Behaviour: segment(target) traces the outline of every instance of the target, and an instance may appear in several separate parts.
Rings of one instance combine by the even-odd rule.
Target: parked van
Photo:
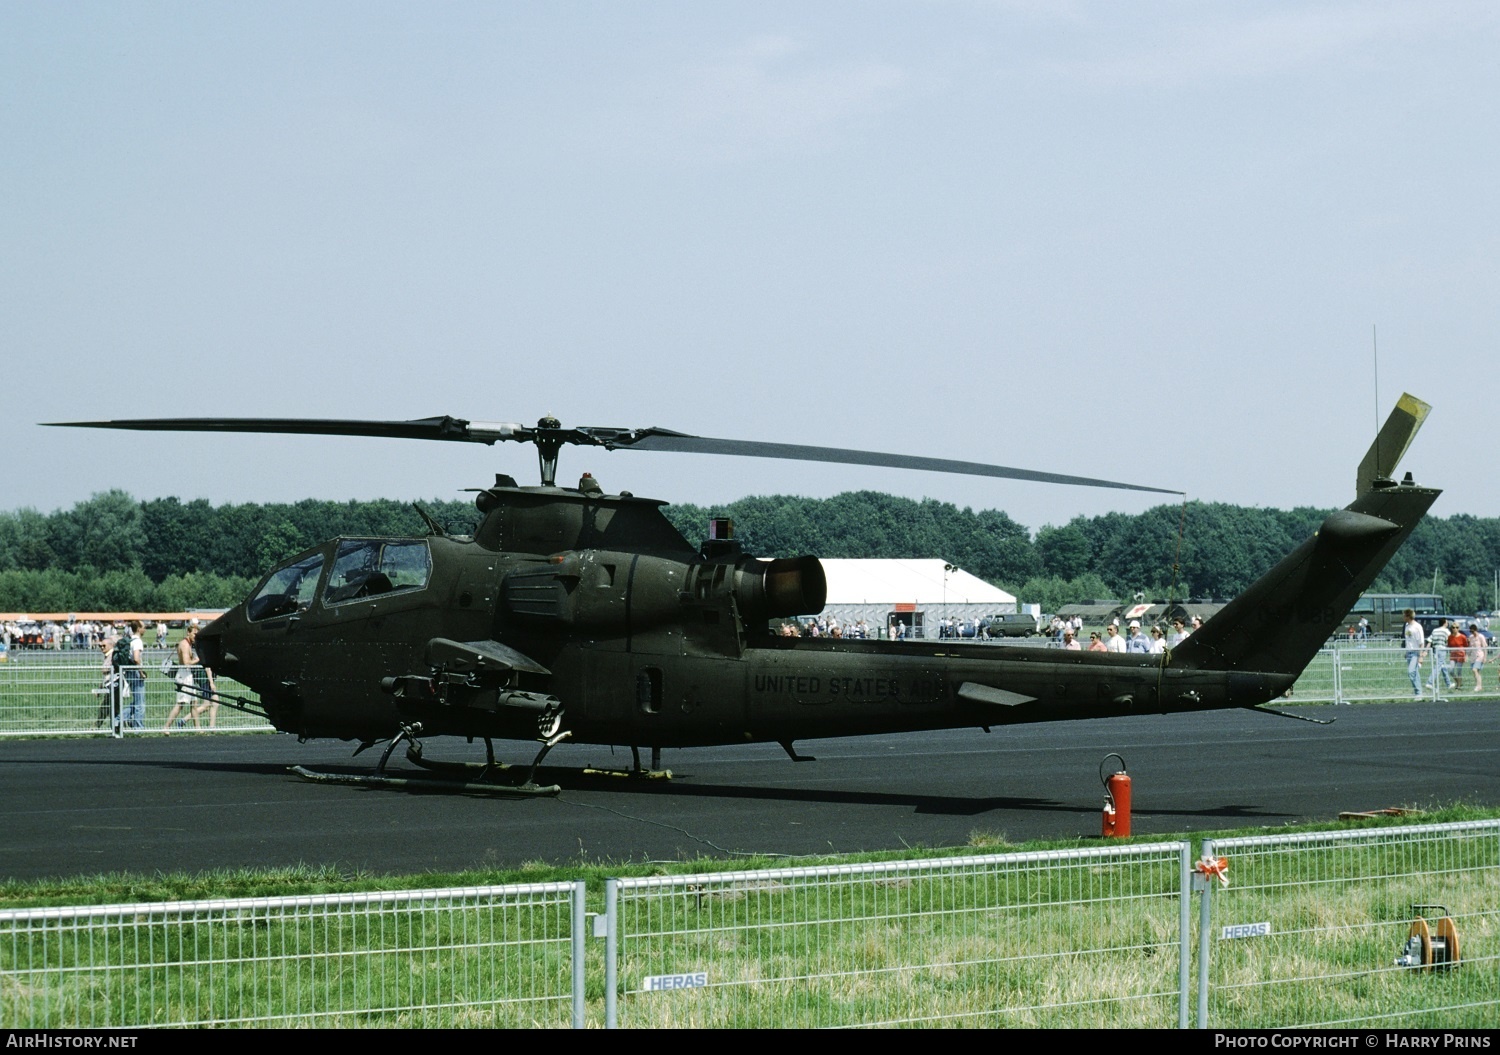
[[[990,616],[985,631],[986,636],[991,638],[1036,636],[1042,634],[1040,616],[1025,612],[1018,613],[1003,613]]]

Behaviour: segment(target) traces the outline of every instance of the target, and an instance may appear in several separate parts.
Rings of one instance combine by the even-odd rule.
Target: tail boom
[[[1442,492],[1408,483],[1382,482],[1347,507],[1331,514],[1312,537],[1269,571],[1173,651],[1172,666],[1297,676],[1307,666]]]

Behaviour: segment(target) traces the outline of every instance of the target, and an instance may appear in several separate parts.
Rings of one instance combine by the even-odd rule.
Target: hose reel
[[[1410,926],[1408,938],[1400,956],[1394,962],[1396,966],[1426,970],[1448,970],[1458,967],[1460,960],[1460,945],[1456,925],[1444,905],[1412,905],[1414,918]],[[1438,909],[1442,914],[1434,927],[1420,912]]]

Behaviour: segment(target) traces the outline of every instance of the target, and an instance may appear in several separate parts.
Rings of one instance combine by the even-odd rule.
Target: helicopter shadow
[[[571,794],[602,795],[613,800],[638,801],[659,798],[686,800],[755,802],[898,810],[919,816],[978,817],[990,814],[1029,813],[1085,817],[1098,816],[1099,806],[1041,797],[996,795],[948,795],[914,791],[832,789],[800,786],[757,786],[738,783],[698,782],[691,772],[678,772],[669,780],[648,780],[621,774],[585,772],[577,768],[541,766],[533,777],[538,785],[558,784],[564,799]],[[207,780],[231,774],[288,781],[315,789],[294,773],[287,761],[165,758],[108,759],[76,757],[68,758],[7,760],[7,767],[54,766],[202,774]],[[1135,807],[1135,817],[1197,819],[1210,826],[1222,823],[1272,823],[1295,819],[1293,814],[1242,803],[1226,803],[1186,809]],[[343,785],[343,789],[375,794],[429,798],[502,799],[513,804],[530,799],[545,803],[549,796],[507,796],[501,784],[491,793],[469,790],[459,782],[444,788],[440,779],[426,786],[403,788]],[[360,763],[319,761],[318,772],[336,776],[370,776],[371,767]],[[391,766],[388,776],[433,779],[426,770]],[[316,788],[319,793],[329,794],[332,789]]]
[[[865,791],[783,786],[759,787],[736,784],[688,782],[692,774],[674,775],[673,781],[633,781],[628,777],[590,777],[587,787],[575,778],[565,783],[560,773],[544,777],[547,782],[562,782],[564,796],[571,790],[618,790],[627,794],[668,795],[679,798],[714,799],[904,809],[919,815],[973,817],[996,812],[1027,812],[1098,817],[1100,807],[1038,797],[945,795],[915,792]],[[1135,816],[1202,818],[1219,820],[1276,821],[1290,819],[1291,815],[1244,804],[1224,804],[1191,809],[1134,809]]]

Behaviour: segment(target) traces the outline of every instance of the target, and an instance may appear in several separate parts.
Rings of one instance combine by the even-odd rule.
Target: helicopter
[[[1441,492],[1393,473],[1431,407],[1405,394],[1379,432],[1357,471],[1355,501],[1328,516],[1314,534],[1176,647],[1159,654],[1070,651],[958,642],[780,637],[772,623],[824,609],[827,583],[816,556],[760,558],[744,552],[728,520],[715,520],[703,545],[693,547],[662,514],[663,501],[606,491],[590,473],[571,488],[555,483],[563,446],[707,453],[859,464],[1177,494],[1166,489],[945,459],[695,436],[664,429],[567,428],[550,416],[531,426],[440,417],[403,421],[254,418],[173,418],[54,423],[115,429],[313,434],[535,445],[541,484],[525,487],[503,473],[474,497],[482,519],[473,535],[453,535],[426,514],[428,532],[403,538],[337,537],[289,557],[267,572],[245,600],[201,630],[196,647],[205,665],[251,688],[256,697],[217,696],[300,738],[355,741],[355,753],[385,745],[371,774],[335,774],[294,767],[307,780],[522,795],[557,793],[533,778],[550,749],[564,741],[631,748],[633,776],[662,778],[661,749],[761,742],[776,742],[797,762],[796,742],[817,738],[1246,707],[1298,718],[1263,706],[1284,695]],[[423,757],[424,740],[435,736],[484,741],[486,763],[441,762]],[[494,740],[530,741],[539,745],[529,767],[496,762]],[[435,776],[411,778],[388,773],[390,755],[404,741],[407,759]]]

